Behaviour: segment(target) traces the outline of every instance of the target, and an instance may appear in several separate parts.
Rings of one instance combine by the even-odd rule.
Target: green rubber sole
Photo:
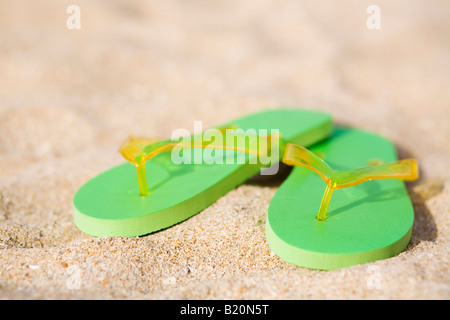
[[[286,261],[307,268],[327,270],[346,267],[392,257],[404,250],[410,241],[414,217],[413,207],[403,181],[395,179],[369,181],[353,187],[337,190],[333,194],[325,221],[316,220],[317,214],[326,185],[317,174],[303,167],[295,167],[276,193],[269,206],[266,223],[266,239],[273,252]],[[327,163],[336,170],[347,170],[367,166],[370,159],[389,161],[397,160],[395,148],[391,142],[382,137],[370,133],[352,129],[337,129],[333,136],[310,149],[324,155]]]

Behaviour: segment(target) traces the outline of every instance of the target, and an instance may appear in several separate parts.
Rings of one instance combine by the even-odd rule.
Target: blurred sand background
[[[400,0],[289,1],[250,0],[122,1],[0,0],[0,299],[373,299],[450,299],[449,253],[450,203],[450,1]],[[72,222],[72,198],[76,190],[91,177],[123,161],[116,149],[129,134],[166,137],[176,128],[193,129],[193,120],[202,120],[205,128],[254,111],[281,106],[294,106],[327,111],[333,114],[336,122],[374,131],[394,141],[401,157],[415,157],[420,163],[421,179],[407,185],[415,208],[415,221],[411,243],[403,253],[390,259],[329,272],[310,270],[288,264],[270,252],[264,237],[265,217],[270,200],[283,180],[283,173],[266,179],[254,178],[230,192],[200,214],[167,230],[139,238],[94,238],[81,233]],[[74,3],[81,8],[81,30],[68,30],[66,8]],[[381,30],[368,30],[366,8],[373,3],[381,8]]]

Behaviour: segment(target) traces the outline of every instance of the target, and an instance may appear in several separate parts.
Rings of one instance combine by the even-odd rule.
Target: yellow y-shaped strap
[[[233,126],[230,127],[218,129],[223,136],[223,139],[203,139],[203,134],[185,138],[180,142],[169,139],[163,140],[159,139],[139,138],[131,136],[120,146],[119,151],[124,158],[136,166],[138,182],[141,197],[149,194],[145,170],[145,162],[157,155],[163,152],[167,152],[172,150],[176,147],[183,148],[191,148],[212,149],[231,150],[258,156],[271,150],[271,135],[263,136],[254,135],[255,139],[239,140],[248,142],[245,146],[237,146],[235,143],[235,138],[239,139],[250,136],[244,133],[228,133],[227,130],[236,128]],[[232,135],[232,139],[228,139],[226,135]],[[274,141],[279,141],[279,135]],[[231,141],[231,145],[226,144]]]
[[[354,186],[369,180],[398,178],[399,179],[409,181],[418,179],[418,166],[416,160],[410,159],[384,163],[377,165],[365,167],[344,171],[335,171],[324,161],[314,153],[298,145],[292,144],[288,144],[282,161],[289,165],[296,165],[305,167],[315,172],[324,180],[327,185],[318,213],[317,220],[324,221],[326,217],[326,214],[331,197],[334,190]]]

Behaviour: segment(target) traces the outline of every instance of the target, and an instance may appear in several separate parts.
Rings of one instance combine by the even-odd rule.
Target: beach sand
[[[79,1],[81,29],[68,29],[66,22],[70,15],[66,10],[75,1],[0,1],[0,299],[450,299],[449,257],[450,199],[450,41],[450,3],[444,0],[428,1],[268,1],[264,0],[238,1]],[[95,238],[84,234],[73,224],[72,197],[82,184],[107,169],[124,161],[116,149],[129,134],[168,138],[177,127],[192,130],[194,121],[201,120],[205,128],[255,111],[279,107],[301,107],[330,112],[337,123],[373,131],[395,142],[401,158],[414,157],[420,164],[420,179],[407,185],[416,212],[411,242],[404,252],[389,259],[332,271],[309,270],[286,263],[271,252],[265,240],[265,221],[268,205],[289,170],[285,167],[277,176],[255,177],[226,194],[198,215],[163,231],[137,238]],[[381,29],[368,29],[366,9],[373,4],[379,5]]]

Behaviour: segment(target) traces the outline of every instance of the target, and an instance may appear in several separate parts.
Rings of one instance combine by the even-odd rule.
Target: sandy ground
[[[450,299],[449,253],[450,159],[450,1],[417,1],[270,1],[262,0],[122,1],[0,0],[0,298],[9,299],[377,299]],[[337,122],[377,132],[395,141],[401,157],[415,157],[420,163],[421,179],[407,185],[415,208],[415,221],[411,243],[404,252],[390,259],[329,272],[310,270],[288,264],[270,252],[264,237],[265,216],[270,201],[283,179],[283,173],[266,179],[255,178],[230,192],[200,214],[167,230],[139,238],[94,238],[81,233],[72,222],[72,196],[82,184],[97,174],[123,161],[116,149],[127,135],[169,136],[175,128],[192,129],[194,120],[202,120],[205,128],[254,111],[281,106],[296,106],[331,112]],[[81,29],[69,30],[66,25],[67,7],[76,3],[81,8]],[[368,5],[377,4],[381,10],[381,30],[369,30],[366,25]]]

